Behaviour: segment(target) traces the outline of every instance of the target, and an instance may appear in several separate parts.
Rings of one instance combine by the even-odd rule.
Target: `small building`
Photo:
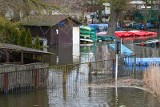
[[[43,55],[51,55],[52,53],[39,50],[25,47],[11,44],[1,43],[0,44],[0,64],[19,64],[17,65],[21,64],[20,65],[31,63],[39,62],[43,62]],[[27,54],[27,58],[26,56]]]
[[[80,22],[74,19],[67,15],[43,15],[41,16],[33,16],[27,17],[20,21],[20,24],[26,28],[26,29],[30,29],[31,32],[34,38],[35,37],[38,35],[38,36],[44,39],[47,39],[47,45],[51,46],[52,45],[62,45],[71,44],[76,41],[78,42],[77,44],[79,44],[79,36],[79,32],[77,32],[79,28],[80,25],[83,25]],[[76,34],[74,30],[76,30],[77,34]],[[74,37],[75,36],[77,37]]]

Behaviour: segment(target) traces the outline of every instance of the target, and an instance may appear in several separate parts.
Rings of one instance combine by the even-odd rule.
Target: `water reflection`
[[[69,93],[67,96],[67,100],[63,100],[59,97],[53,96],[52,99],[53,97],[52,102],[50,99],[50,105],[53,105],[53,103],[55,107],[119,107],[123,105],[124,105],[127,107],[143,107],[141,106],[148,107],[158,107],[159,103],[160,104],[158,100],[153,97],[150,93],[142,91],[142,90],[130,88],[118,88],[117,90],[117,94],[116,96],[115,88],[88,88],[88,91],[87,89],[83,87],[84,88],[79,87],[77,90],[76,95],[73,90],[73,93],[69,92]],[[59,95],[60,96],[61,96],[60,92]],[[57,101],[59,102],[54,102]]]
[[[64,94],[61,89],[54,89],[53,91],[49,90],[42,90],[35,92],[31,92],[29,93],[5,96],[0,96],[0,101],[1,107],[121,107],[119,106],[126,107],[124,106],[129,107],[158,107],[160,103],[154,96],[149,93],[141,90],[140,89],[128,88],[119,88],[117,89],[117,93],[115,92],[115,88],[98,88],[88,87],[90,88],[84,87],[78,87],[80,86],[76,87],[75,86],[74,90],[66,88],[66,96],[64,96],[62,95]],[[66,98],[64,100],[63,96],[64,97]]]
[[[1,95],[0,98],[0,107],[37,107],[35,106],[49,107],[48,102],[47,90],[42,90],[34,92],[23,93],[19,93],[12,95],[5,96]]]
[[[52,65],[57,65],[55,64],[62,65],[75,63],[79,61],[79,55],[80,55],[79,51],[80,53],[79,49],[79,45],[73,45],[75,46],[71,45],[66,45],[64,46],[55,47],[57,46],[51,46],[48,50],[53,53],[54,53],[53,55],[49,56],[48,55],[45,59],[45,62],[49,62],[51,66]]]
[[[98,85],[107,81],[102,81],[104,80],[113,78],[114,72],[111,71],[114,66],[111,62],[90,63],[84,64],[86,62],[90,62],[106,60],[110,58],[115,57],[110,52],[108,48],[107,43],[101,44],[93,44],[89,46],[83,45],[85,46],[74,46],[70,45],[57,48],[58,47],[50,47],[49,51],[56,53],[45,60],[50,62],[50,65],[54,65],[59,64],[59,65],[75,63],[84,63],[74,67],[70,68],[66,68],[58,71],[50,68],[48,83],[48,90],[41,90],[34,92],[23,93],[19,93],[12,95],[4,96],[0,95],[0,103],[1,107],[34,107],[38,106],[47,107],[119,107],[123,106],[130,107],[158,107],[160,104],[160,102],[151,94],[142,90],[130,88],[115,88],[93,87],[89,87],[88,84],[94,83]],[[142,57],[150,56],[149,52],[152,50],[147,48],[140,49],[135,46],[128,46],[134,48],[136,53],[140,53],[143,52]],[[120,65],[119,70],[123,75],[132,75],[133,68],[124,67]],[[95,76],[92,72],[97,69],[98,72]],[[155,51],[158,53],[158,51],[154,50],[152,56],[156,56],[158,54],[153,54]],[[137,74],[142,73],[140,69],[139,72],[134,72]],[[58,64],[57,61],[57,55],[58,57]],[[134,70],[137,71],[138,67]],[[66,69],[70,69],[66,71]]]

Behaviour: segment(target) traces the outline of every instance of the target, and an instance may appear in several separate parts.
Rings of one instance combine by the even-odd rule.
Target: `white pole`
[[[116,54],[116,67],[115,78],[115,82],[117,82],[118,69],[118,54]]]
[[[117,81],[115,81],[115,103],[116,107],[118,107],[118,90],[117,85]]]
[[[123,42],[122,44],[123,41],[121,37],[121,55],[122,53],[122,46]]]

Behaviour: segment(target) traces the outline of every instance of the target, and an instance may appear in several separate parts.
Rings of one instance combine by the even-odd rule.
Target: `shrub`
[[[22,28],[21,33],[21,35],[19,39],[21,40],[19,40],[20,44],[18,45],[22,46],[25,46],[25,42],[27,34],[26,29],[24,28]]]
[[[17,39],[20,34],[20,31],[19,31],[17,23],[13,23],[4,18],[0,17],[0,41],[2,42],[14,44],[17,44]]]
[[[146,86],[147,84],[147,88],[148,86],[153,92],[159,96],[160,96],[160,81],[159,83],[160,79],[160,66],[155,64],[153,64],[149,66],[144,73],[144,78],[143,79]]]
[[[30,48],[34,47],[32,45],[32,36],[30,30],[28,30],[26,35],[25,42],[25,46]]]
[[[35,43],[34,42],[34,47],[35,49],[39,49],[40,51],[41,48],[40,43],[39,36],[36,36]]]

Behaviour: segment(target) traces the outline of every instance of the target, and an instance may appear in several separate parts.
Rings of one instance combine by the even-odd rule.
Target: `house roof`
[[[137,4],[142,5],[146,3],[143,1],[134,1],[136,0],[132,1],[131,0],[130,4],[134,4],[135,5]]]
[[[20,22],[21,25],[34,26],[53,26],[64,20],[69,19],[69,20],[73,20],[76,21],[69,16],[67,15],[42,15],[40,16],[30,16],[22,19]]]
[[[11,44],[1,43],[0,44],[0,49],[4,49],[8,50],[17,51],[21,52],[22,51],[26,53],[30,53],[41,54],[51,54],[53,53],[43,51],[41,50],[34,49],[21,46]]]

